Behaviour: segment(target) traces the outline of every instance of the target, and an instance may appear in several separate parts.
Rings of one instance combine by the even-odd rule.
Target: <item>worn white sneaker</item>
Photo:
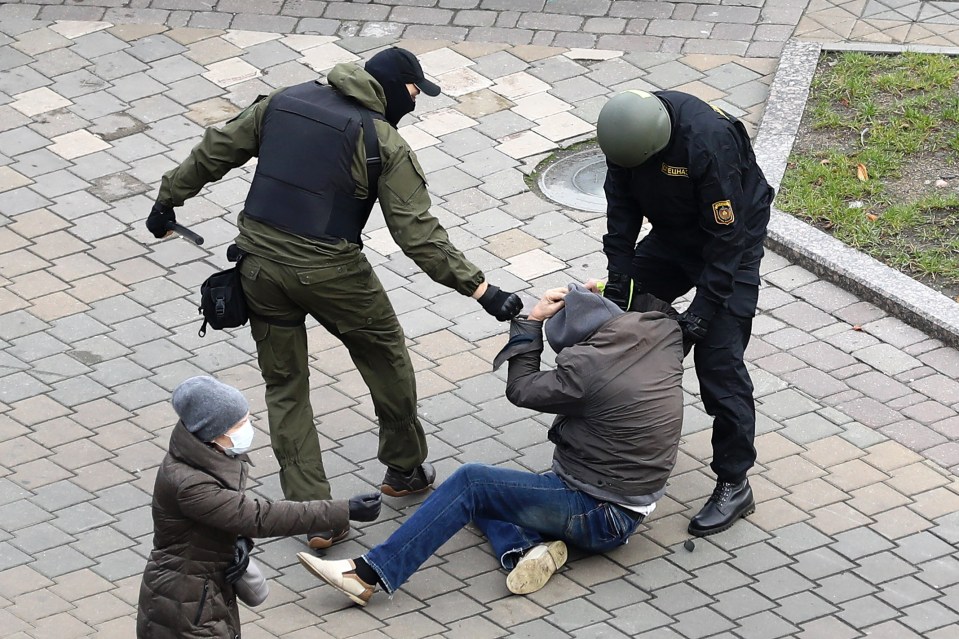
[[[529,594],[537,591],[543,587],[557,570],[564,565],[567,560],[568,554],[564,541],[553,541],[548,543],[538,544],[527,551],[507,577],[507,587],[513,594]]]
[[[320,559],[312,554],[300,552],[297,556],[302,565],[307,568],[310,572],[349,597],[353,601],[361,606],[366,606],[376,588],[366,583],[355,574],[355,565],[351,559],[329,561]]]

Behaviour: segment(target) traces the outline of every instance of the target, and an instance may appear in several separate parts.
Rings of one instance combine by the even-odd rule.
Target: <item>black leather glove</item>
[[[513,319],[522,309],[523,305],[521,300],[517,294],[501,290],[497,287],[492,285],[488,285],[486,290],[478,301],[485,311],[500,321],[507,321]]]
[[[146,221],[147,229],[157,238],[163,238],[169,233],[176,221],[175,213],[173,208],[156,201]]]
[[[240,580],[248,567],[250,559],[250,554],[254,545],[253,540],[244,536],[238,536],[234,545],[234,558],[230,565],[226,569],[225,574],[227,581],[232,584]]]
[[[611,301],[625,311],[629,310],[632,301],[634,290],[634,284],[632,278],[624,274],[612,271],[610,271],[606,282],[602,290],[602,295]]]
[[[378,518],[381,508],[381,493],[377,492],[355,496],[349,499],[348,505],[349,509],[349,519],[355,521],[372,521]]]
[[[687,310],[681,314],[678,320],[683,334],[684,343],[696,344],[705,338],[708,332],[709,322],[703,318],[695,314],[691,313]]]

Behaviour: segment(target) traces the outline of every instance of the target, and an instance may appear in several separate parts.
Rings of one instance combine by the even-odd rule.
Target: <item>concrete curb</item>
[[[822,277],[851,291],[895,316],[952,346],[959,346],[959,303],[833,238],[829,235],[779,210],[774,205],[766,243],[772,250]],[[778,190],[803,113],[811,82],[822,50],[854,50],[879,53],[894,53],[912,51],[959,54],[955,48],[881,45],[857,46],[826,46],[819,43],[792,40],[786,44],[771,89],[755,145],[757,158],[771,184]]]

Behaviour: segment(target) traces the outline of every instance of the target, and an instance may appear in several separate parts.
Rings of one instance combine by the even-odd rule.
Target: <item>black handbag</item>
[[[208,324],[213,329],[220,330],[242,326],[247,323],[249,316],[241,281],[241,276],[238,264],[232,268],[215,273],[206,279],[201,286],[201,297],[199,312],[203,317],[203,323],[197,334],[204,338]]]

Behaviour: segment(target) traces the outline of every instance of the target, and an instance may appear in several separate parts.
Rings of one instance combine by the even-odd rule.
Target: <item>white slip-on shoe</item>
[[[366,606],[373,594],[375,587],[366,583],[355,574],[355,565],[351,559],[330,561],[320,559],[312,554],[300,552],[297,556],[302,565],[307,568],[310,572],[349,597],[352,601],[361,606]]]
[[[513,594],[529,594],[537,591],[543,587],[557,570],[565,564],[568,554],[565,543],[559,540],[536,545],[527,551],[507,577],[507,587]]]

